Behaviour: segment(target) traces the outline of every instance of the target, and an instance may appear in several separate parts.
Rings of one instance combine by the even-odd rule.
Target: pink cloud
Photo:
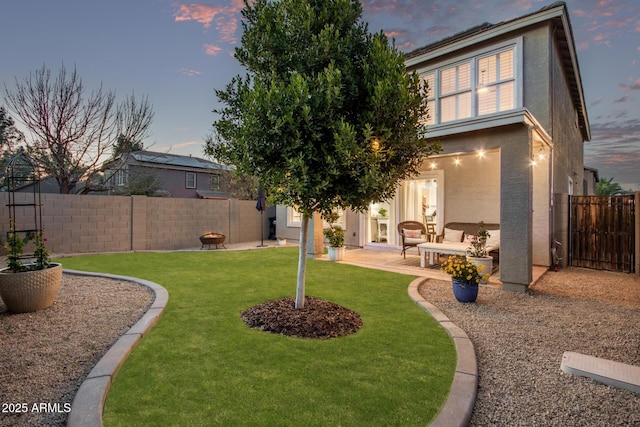
[[[229,43],[234,44],[237,42],[237,38],[236,34],[238,26],[237,18],[233,17],[221,17],[216,20],[216,28],[219,32],[223,41]]]
[[[187,5],[185,4],[180,5],[178,10],[174,15],[176,22],[193,21],[203,24],[204,28],[208,29],[211,25],[216,15],[217,15],[223,12],[224,8],[218,6],[199,4],[195,3]]]
[[[204,46],[204,50],[206,54],[211,56],[215,56],[224,50],[223,49],[223,48],[219,46],[212,44],[207,44],[205,45]]]
[[[640,90],[640,79],[638,79],[634,82],[631,82],[633,83],[628,85],[626,84],[620,84],[621,89],[636,91],[636,90]]]

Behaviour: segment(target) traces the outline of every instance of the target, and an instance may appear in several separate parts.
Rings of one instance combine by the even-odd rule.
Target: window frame
[[[287,227],[301,227],[302,215],[293,207],[287,206]],[[346,230],[346,225],[347,221],[346,219],[347,215],[345,210],[338,208],[337,207],[337,211],[339,216],[338,221],[333,225],[339,225]],[[330,224],[323,220],[323,228],[327,228]]]
[[[212,191],[216,191],[220,190],[220,175],[218,174],[211,174],[209,178],[209,189]]]
[[[186,172],[185,175],[185,188],[188,189],[193,189],[197,188],[197,174],[194,172]],[[190,185],[190,176],[194,177],[193,178],[193,183],[191,187]]]
[[[482,49],[478,49],[445,61],[440,61],[428,67],[418,69],[418,74],[422,80],[426,80],[433,75],[433,84],[430,88],[427,100],[429,107],[429,118],[423,121],[432,128],[445,127],[457,123],[475,120],[479,118],[502,114],[520,109],[523,105],[522,99],[523,87],[523,48],[523,37],[517,37]],[[513,76],[509,79],[501,80],[496,84],[503,84],[507,82],[513,82],[513,101],[512,108],[488,113],[479,114],[478,101],[479,78],[478,73],[478,61],[508,51],[513,51]],[[470,91],[471,95],[470,106],[471,116],[446,121],[442,122],[442,110],[441,101],[453,95],[457,96],[468,91],[464,90],[449,92],[443,96],[441,92],[441,72],[454,68],[466,63],[470,63]],[[456,116],[459,110],[456,104]]]
[[[115,185],[115,186],[122,187],[127,185],[128,177],[128,172],[125,166],[115,171],[114,181]]]

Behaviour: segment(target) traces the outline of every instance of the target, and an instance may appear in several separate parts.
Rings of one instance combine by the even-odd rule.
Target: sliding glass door
[[[364,216],[366,244],[371,245],[399,245],[400,241],[397,231],[397,224],[403,221],[416,221],[424,224],[426,229],[428,224],[433,224],[438,232],[442,229],[441,221],[444,211],[444,189],[443,185],[444,177],[443,171],[430,171],[422,174],[414,179],[403,181],[393,199],[385,202],[370,205],[369,212]]]

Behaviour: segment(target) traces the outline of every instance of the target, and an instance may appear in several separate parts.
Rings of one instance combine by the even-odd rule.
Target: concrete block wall
[[[198,237],[207,232],[217,232],[227,235],[225,243],[237,243],[260,240],[260,213],[255,208],[255,201],[162,198],[150,198],[143,196],[109,196],[42,194],[42,217],[48,249],[55,254],[114,252],[136,250],[172,250],[200,247]],[[0,220],[0,231],[4,237],[9,227],[8,194],[0,193],[2,212]],[[32,208],[19,207],[16,212],[18,228],[31,228]],[[16,203],[29,203],[32,198],[31,194],[16,194]]]

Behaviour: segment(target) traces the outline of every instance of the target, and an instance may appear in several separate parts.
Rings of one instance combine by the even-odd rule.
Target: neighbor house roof
[[[486,40],[542,22],[550,21],[555,24],[555,34],[572,99],[579,116],[578,118],[583,140],[588,142],[591,138],[589,122],[585,102],[573,34],[565,2],[556,2],[535,12],[507,21],[496,24],[484,23],[405,54],[405,63],[407,67],[413,66],[430,59],[438,57]]]
[[[171,166],[185,168],[191,168],[213,170],[232,170],[229,166],[224,165],[200,158],[196,157],[156,152],[143,150],[141,151],[132,152],[131,155],[137,162],[151,164],[159,166]]]

